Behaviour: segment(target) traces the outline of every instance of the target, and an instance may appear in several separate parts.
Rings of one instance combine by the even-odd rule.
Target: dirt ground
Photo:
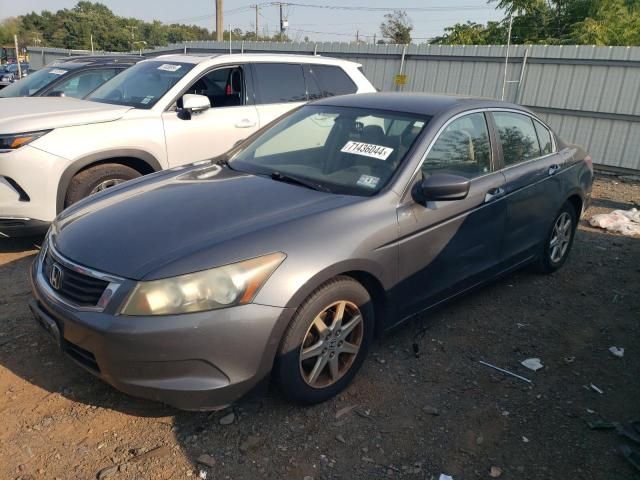
[[[63,357],[43,330],[32,319],[26,303],[29,293],[27,271],[36,251],[28,241],[0,243],[0,479],[87,479],[98,478],[141,479],[375,479],[382,478],[437,479],[442,472],[458,479],[491,478],[490,471],[504,479],[631,479],[638,474],[615,450],[624,440],[612,431],[592,431],[586,422],[598,420],[625,421],[640,419],[640,238],[628,238],[591,228],[583,220],[571,256],[563,269],[552,276],[541,276],[525,270],[479,290],[401,328],[377,342],[357,379],[339,398],[308,409],[288,404],[275,387],[222,413],[188,413],[121,394]],[[584,216],[640,204],[640,185],[602,176],[595,181],[593,206]],[[478,363],[483,360],[530,378],[532,384],[504,375]],[[534,373],[519,364],[528,357],[539,357],[545,367]],[[616,358],[608,351],[611,346],[625,347],[624,358]],[[417,359],[411,349],[415,340],[421,349]]]

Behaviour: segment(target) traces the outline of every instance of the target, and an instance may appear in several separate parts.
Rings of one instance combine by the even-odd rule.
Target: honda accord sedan
[[[578,220],[589,201],[593,175],[591,159],[582,148],[564,143],[535,113],[517,105],[494,101],[442,96],[379,93],[329,98],[297,109],[254,134],[220,158],[168,170],[128,182],[84,200],[63,212],[52,225],[31,272],[34,298],[29,302],[36,319],[55,337],[62,350],[78,364],[123,392],[191,410],[223,408],[273,376],[290,399],[305,404],[319,403],[341,392],[358,373],[374,337],[407,319],[497,277],[532,263],[540,272],[553,273],[568,260]]]

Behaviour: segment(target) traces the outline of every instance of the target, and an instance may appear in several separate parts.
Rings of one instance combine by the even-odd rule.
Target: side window
[[[192,84],[185,93],[203,95],[208,97],[212,108],[239,106],[243,104],[245,95],[244,80],[243,71],[241,67],[233,66],[235,67],[221,68],[213,70],[201,77]],[[181,107],[181,102],[179,99],[177,107]]]
[[[307,100],[306,89],[302,66],[298,64],[255,63],[254,66],[256,74],[256,83],[259,96],[259,103],[264,104],[297,102],[302,102]]]
[[[317,80],[323,97],[355,93],[357,91],[357,87],[344,70],[340,67],[328,65],[312,65],[311,70],[313,75]]]
[[[118,69],[109,68],[111,69],[99,69],[89,70],[70,77],[54,87],[52,91],[64,93],[66,97],[83,98],[121,71]]]
[[[553,144],[551,134],[549,130],[543,125],[539,121],[534,120],[535,128],[541,149],[542,155],[547,155],[553,152]]]
[[[483,113],[474,113],[462,117],[454,121],[446,127],[435,141],[422,166],[422,174],[426,176],[436,173],[450,173],[472,178],[479,176],[491,171],[491,147],[486,119]]]
[[[540,148],[536,132],[531,117],[521,114],[505,112],[494,112],[493,116],[498,130],[498,134],[501,142],[505,166],[512,165],[541,156]]]

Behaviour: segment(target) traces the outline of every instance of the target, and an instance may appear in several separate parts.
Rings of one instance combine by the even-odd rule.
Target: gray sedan
[[[589,202],[593,174],[591,159],[581,148],[563,143],[542,120],[521,106],[493,101],[412,94],[367,94],[332,98],[304,106],[272,123],[220,158],[162,172],[118,186],[73,205],[55,220],[31,272],[34,297],[29,304],[37,319],[57,339],[63,351],[84,368],[126,393],[162,401],[182,409],[215,409],[227,405],[259,385],[273,372],[286,396],[307,405],[326,400],[344,389],[361,367],[373,338],[407,319],[497,277],[529,264],[548,274],[563,266],[571,249],[579,217]]]

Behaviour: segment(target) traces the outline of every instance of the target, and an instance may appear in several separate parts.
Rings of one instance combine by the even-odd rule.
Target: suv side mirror
[[[211,106],[209,98],[207,96],[194,94],[185,94],[182,98],[182,109],[190,113],[196,113],[208,110]]]
[[[466,198],[469,192],[470,186],[470,180],[465,177],[457,175],[441,173],[438,173],[422,179],[421,183],[417,187],[420,197],[425,200],[438,201],[445,201],[458,200]]]

